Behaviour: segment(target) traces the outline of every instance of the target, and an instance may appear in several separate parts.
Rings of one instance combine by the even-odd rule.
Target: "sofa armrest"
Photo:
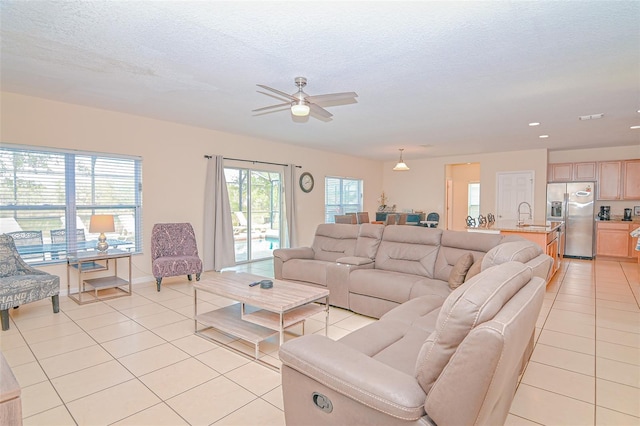
[[[289,248],[275,249],[273,252],[273,256],[278,258],[285,262],[292,259],[314,259],[315,254],[312,248],[308,247],[300,247],[296,248]]]
[[[370,264],[374,262],[372,259],[364,257],[349,256],[347,257],[342,257],[337,259],[336,262],[338,263],[359,266]]]
[[[278,352],[283,364],[316,381],[352,399],[379,411],[400,419],[417,420],[425,414],[424,406],[426,395],[414,377],[395,369],[368,356],[346,345],[321,335],[312,334],[300,337],[285,343]]]

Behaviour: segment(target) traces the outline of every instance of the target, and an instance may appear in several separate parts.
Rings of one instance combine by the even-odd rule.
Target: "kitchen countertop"
[[[640,225],[640,216],[632,216],[632,220],[630,221],[622,221],[623,215],[612,215],[610,220],[606,221],[603,221],[599,220],[596,216],[595,221],[598,222],[614,222],[629,223],[636,224]]]
[[[563,222],[555,222],[525,223],[524,226],[518,226],[516,221],[496,221],[493,225],[485,227],[467,228],[468,232],[508,232],[531,233],[549,233],[556,230],[563,225]]]

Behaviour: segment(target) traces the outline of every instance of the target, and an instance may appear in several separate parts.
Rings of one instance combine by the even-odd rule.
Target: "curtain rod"
[[[269,162],[260,161],[254,160],[250,160],[234,158],[223,157],[223,159],[236,161],[247,162],[255,163],[272,165],[285,166],[289,166],[288,164]],[[211,155],[204,155],[204,158],[209,159],[213,158],[212,157]],[[296,168],[301,168],[303,167],[297,165]]]

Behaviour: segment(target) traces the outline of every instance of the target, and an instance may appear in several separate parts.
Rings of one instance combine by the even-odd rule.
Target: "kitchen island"
[[[490,227],[482,228],[469,228],[468,232],[484,232],[499,233],[507,235],[516,235],[531,241],[539,245],[547,255],[551,256],[554,260],[553,266],[549,276],[549,281],[559,268],[564,254],[564,239],[560,237],[564,231],[564,222],[528,223],[519,225],[514,221],[498,221]]]

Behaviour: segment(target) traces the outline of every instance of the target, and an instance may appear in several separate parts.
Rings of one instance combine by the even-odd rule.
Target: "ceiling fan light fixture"
[[[399,149],[400,153],[400,157],[398,162],[393,169],[395,171],[407,171],[411,169],[404,163],[402,156],[402,153],[404,149]]]
[[[310,112],[310,107],[304,101],[300,101],[298,102],[292,102],[291,109],[291,113],[295,116],[302,116],[300,117],[308,116]]]

